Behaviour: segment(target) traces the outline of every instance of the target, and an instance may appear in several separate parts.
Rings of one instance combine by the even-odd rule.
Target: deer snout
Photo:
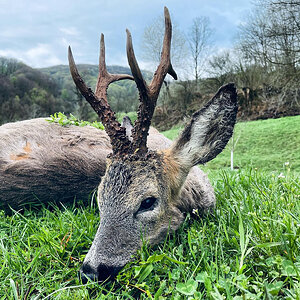
[[[81,270],[80,268],[79,276],[82,281],[83,285],[87,283],[89,279],[93,281],[98,281],[113,280],[114,278],[122,268],[123,267],[117,267],[107,266],[103,264],[98,265],[98,267],[94,268],[87,263],[86,263],[84,264],[83,264]]]

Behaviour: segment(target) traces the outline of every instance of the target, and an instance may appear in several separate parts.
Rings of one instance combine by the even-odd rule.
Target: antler
[[[143,77],[135,57],[133,48],[131,35],[128,29],[126,30],[127,34],[127,55],[129,64],[140,95],[140,104],[138,112],[138,117],[135,123],[134,128],[132,131],[132,137],[133,139],[131,147],[131,152],[142,154],[147,153],[147,137],[149,129],[159,93],[163,82],[166,75],[169,74],[176,80],[177,76],[171,65],[170,54],[172,30],[172,26],[170,16],[168,9],[164,6],[165,26],[165,32],[160,63],[149,86],[148,86]]]
[[[133,48],[131,35],[128,29],[126,30],[127,34],[127,54],[128,60],[133,76],[125,74],[110,74],[107,70],[105,60],[105,47],[103,34],[101,34],[99,68],[99,74],[95,94],[88,88],[79,74],[73,58],[70,46],[68,56],[71,75],[77,87],[99,116],[111,141],[113,152],[115,155],[124,156],[131,153],[143,154],[147,153],[147,137],[149,129],[159,93],[166,74],[170,74],[176,80],[177,76],[171,65],[170,56],[172,29],[171,21],[168,9],[164,7],[165,23],[165,32],[160,63],[149,86],[145,82],[135,57]],[[132,143],[126,135],[126,129],[122,127],[116,119],[115,114],[111,109],[107,101],[107,88],[111,82],[127,79],[135,80],[140,96],[140,104],[138,112],[138,117],[132,131]]]
[[[126,131],[116,119],[115,115],[107,101],[107,87],[113,82],[125,79],[135,80],[132,76],[125,74],[110,74],[107,70],[105,60],[105,50],[104,35],[101,33],[99,66],[99,74],[95,94],[93,92],[90,88],[88,88],[79,74],[72,54],[71,48],[68,49],[68,55],[70,71],[73,79],[77,87],[81,93],[91,105],[98,115],[111,141],[113,152],[116,155],[124,156],[129,153],[130,147],[130,141],[126,135]]]

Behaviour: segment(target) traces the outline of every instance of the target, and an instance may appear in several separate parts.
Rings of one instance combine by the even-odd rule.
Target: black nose
[[[93,281],[104,281],[108,279],[111,280],[115,277],[122,268],[123,267],[113,267],[100,264],[96,269],[92,267],[88,264],[83,264],[83,265],[79,273],[79,276],[82,281],[83,285],[87,283],[89,279]]]

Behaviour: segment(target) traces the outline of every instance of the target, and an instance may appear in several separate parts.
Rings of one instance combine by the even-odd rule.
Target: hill
[[[65,65],[59,65],[45,68],[38,69],[43,73],[52,77],[60,87],[61,97],[65,102],[70,103],[76,102],[76,109],[72,111],[81,119],[92,120],[96,118],[96,116],[85,100],[83,98],[78,92],[70,75],[69,66]],[[138,105],[138,94],[135,83],[129,80],[124,80],[111,84],[108,90],[108,100],[114,111],[118,112],[120,111],[124,112],[135,111]],[[89,87],[90,86],[93,90],[96,85],[99,69],[98,65],[82,64],[77,65],[79,72]],[[107,66],[108,72],[115,74],[131,74],[131,70],[127,67],[117,66]],[[152,73],[147,71],[142,71],[145,79],[148,80],[152,78]]]
[[[17,60],[0,57],[0,125],[9,122],[44,116],[48,116],[56,112],[60,111],[67,114],[71,113],[84,120],[93,121],[97,119],[97,115],[76,88],[71,77],[68,65],[60,65],[39,69],[35,69],[22,63]],[[119,112],[123,112],[136,111],[138,104],[138,94],[135,83],[129,80],[123,80],[109,86],[108,93],[108,100],[114,111]],[[77,65],[80,73],[87,84],[93,89],[96,85],[98,74],[98,66],[85,64]],[[119,66],[108,66],[108,72],[118,74],[131,74],[130,68]],[[144,79],[149,80],[153,75],[147,71],[143,71]]]
[[[45,74],[49,75],[59,82],[69,79],[70,75],[69,65],[58,65],[54,66],[43,68],[38,69]],[[93,81],[97,81],[96,80],[98,75],[99,69],[98,65],[86,64],[78,64],[77,67],[80,73],[84,73],[86,75],[88,74],[96,79]],[[108,71],[109,73],[124,74],[131,74],[130,68],[121,66],[107,66]],[[149,72],[144,72],[144,74],[149,74]]]
[[[47,116],[58,110],[65,110],[65,106],[59,96],[59,88],[56,82],[51,77],[16,60],[0,57],[0,125],[7,122],[43,116]]]
[[[234,135],[234,139],[237,143],[234,152],[234,167],[237,169],[242,169],[250,167],[266,171],[277,171],[277,173],[289,169],[300,174],[300,153],[299,149],[300,141],[300,116],[295,116],[276,119],[263,120],[244,122],[240,122],[236,124]],[[224,151],[203,168],[207,171],[213,169],[226,168],[230,168],[230,153],[232,145],[232,138]],[[175,128],[164,132],[167,137],[173,139],[177,136],[181,128]]]

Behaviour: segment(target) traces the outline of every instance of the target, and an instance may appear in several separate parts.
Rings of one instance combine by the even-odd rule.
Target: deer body
[[[105,131],[89,126],[82,127],[74,126],[63,126],[54,123],[50,123],[44,118],[29,120],[6,124],[0,127],[0,207],[6,208],[11,207],[16,208],[23,203],[29,202],[36,198],[43,202],[50,201],[73,201],[74,197],[86,199],[91,192],[97,188],[106,171],[106,156],[112,152],[109,138]],[[205,174],[198,168],[193,168],[190,173],[182,191],[181,205],[188,210],[188,206],[208,209],[214,206],[215,200],[213,190]],[[173,143],[151,126],[149,133],[148,144],[149,149],[159,151],[167,149]]]
[[[232,134],[237,112],[237,96],[234,84],[228,84],[220,88],[216,94],[205,106],[195,113],[176,141],[171,142],[150,127],[151,121],[161,86],[167,74],[177,80],[177,76],[171,65],[170,55],[172,27],[169,12],[165,7],[165,32],[161,60],[150,84],[145,83],[134,54],[130,32],[127,29],[127,57],[133,76],[108,73],[106,68],[104,36],[101,35],[100,47],[99,74],[95,92],[88,88],[79,74],[70,47],[68,56],[71,75],[78,89],[97,113],[106,132],[89,127],[62,127],[56,124],[50,124],[42,119],[21,122],[5,125],[0,128],[0,202],[17,205],[18,201],[30,199],[34,195],[42,201],[52,200],[60,201],[69,198],[85,196],[99,184],[97,198],[100,215],[100,224],[91,247],[86,256],[79,274],[84,283],[89,279],[102,281],[114,276],[130,260],[142,244],[141,237],[150,243],[155,244],[164,239],[168,232],[177,229],[183,221],[185,213],[197,209],[204,211],[214,207],[215,199],[212,187],[203,172],[195,166],[209,161],[215,157],[223,150]],[[140,103],[136,121],[133,127],[126,122],[122,126],[117,120],[107,100],[107,89],[110,83],[124,79],[134,80],[140,95]]]

